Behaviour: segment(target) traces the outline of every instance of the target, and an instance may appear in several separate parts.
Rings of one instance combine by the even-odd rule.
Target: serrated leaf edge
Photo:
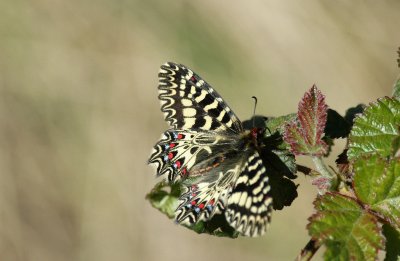
[[[317,212],[310,216],[308,219],[309,222],[306,227],[310,234],[310,227],[313,221],[320,217],[324,216],[324,213],[316,209],[318,204],[322,201],[324,196],[328,195],[333,196],[340,196],[345,198],[350,199],[357,204],[360,208],[360,215],[357,220],[364,215],[368,215],[375,219],[377,225],[373,231],[374,232],[380,235],[380,245],[383,247],[381,248],[377,245],[371,245],[375,250],[375,255],[377,255],[379,251],[384,249],[385,239],[382,233],[382,229],[379,230],[379,227],[382,227],[382,224],[379,222],[378,217],[366,209],[364,207],[356,198],[336,192],[328,192],[323,195],[318,196],[316,200],[313,202],[314,208]],[[316,238],[310,235],[313,239],[325,244],[326,241],[337,242],[339,241],[329,239],[329,232],[327,233],[320,233],[321,238]],[[325,214],[326,213],[338,212],[336,211],[330,211],[324,210]],[[354,221],[353,226],[354,228],[354,223],[358,223]]]

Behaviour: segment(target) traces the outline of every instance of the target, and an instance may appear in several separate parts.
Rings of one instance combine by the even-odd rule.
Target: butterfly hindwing
[[[190,226],[195,224],[199,221],[206,221],[210,219],[213,215],[221,213],[224,209],[227,194],[227,190],[221,190],[216,187],[216,182],[211,183],[207,182],[199,182],[199,183],[187,186],[182,194],[180,198],[180,204],[177,209],[175,213],[175,218],[176,222],[186,226]]]
[[[266,170],[258,153],[255,151],[248,159],[242,167],[241,173],[239,175],[232,190],[228,196],[228,200],[225,213],[225,216],[229,224],[237,231],[246,236],[258,236],[264,234],[270,221],[272,208],[272,199],[269,193],[270,189],[268,177],[266,174]]]
[[[227,221],[236,231],[245,236],[259,236],[264,234],[270,221],[272,208],[272,199],[269,194],[270,187],[269,186],[265,168],[257,152],[254,152],[251,156],[246,153],[242,153],[244,157],[240,158],[238,155],[226,160],[226,165],[213,169],[207,173],[199,180],[191,181],[186,187],[180,198],[180,204],[176,211],[176,222],[188,226],[193,225],[200,221],[209,221],[215,214],[224,213]]]
[[[156,164],[157,176],[164,176],[167,181],[177,181],[192,176],[200,176],[222,160],[218,155],[221,151],[233,149],[233,145],[236,141],[235,136],[223,135],[223,136],[213,132],[198,131],[192,130],[172,130],[165,131],[162,138],[154,147],[152,154],[148,162]]]
[[[207,221],[215,214],[222,213],[225,209],[228,195],[234,183],[240,169],[240,163],[238,165],[239,153],[228,155],[220,155],[220,164],[215,165],[207,170],[199,176],[191,180],[184,181],[184,191],[180,198],[180,204],[176,211],[176,222],[189,226],[201,221]],[[204,165],[213,165],[214,160],[207,160]]]
[[[169,62],[161,66],[159,74],[159,98],[161,102],[161,109],[164,113],[166,121],[175,129],[199,129],[204,130],[227,131],[238,133],[243,130],[241,123],[237,117],[216,91],[206,82],[191,70],[185,66]]]

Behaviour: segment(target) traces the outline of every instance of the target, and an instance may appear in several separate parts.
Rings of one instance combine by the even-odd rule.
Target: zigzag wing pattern
[[[191,70],[182,65],[180,65],[169,62],[161,66],[159,74],[159,98],[161,102],[161,109],[164,113],[165,119],[174,129],[193,129],[223,131],[230,131],[234,133],[240,133],[243,129],[241,123],[237,117],[216,91],[207,83]]]
[[[175,213],[176,222],[188,226],[195,224],[199,221],[208,221],[213,215],[221,213],[224,211],[228,196],[238,174],[240,169],[240,164],[237,164],[238,156],[236,153],[236,156],[225,157],[224,165],[212,169],[199,178],[187,182],[185,189],[180,198],[180,204]]]
[[[228,200],[225,213],[225,216],[229,224],[237,231],[246,236],[259,236],[264,234],[271,219],[272,205],[272,198],[269,194],[270,188],[265,168],[259,155],[255,150],[254,152],[243,166],[242,170],[231,192],[228,196]]]
[[[172,182],[187,178],[201,175],[206,172],[219,165],[225,159],[220,154],[221,152],[231,148],[236,141],[234,136],[220,136],[212,132],[181,130],[168,130],[163,135],[160,141],[154,146],[153,151],[148,162],[156,165],[157,176],[164,176],[166,180]]]

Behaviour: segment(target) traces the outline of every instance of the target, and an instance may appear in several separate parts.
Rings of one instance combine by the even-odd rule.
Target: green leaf
[[[289,151],[290,147],[289,144],[284,141],[283,137],[286,125],[291,122],[295,120],[298,115],[294,113],[278,117],[270,118],[266,121],[266,126],[267,130],[265,134],[264,144],[280,158],[285,163],[292,173],[296,173],[296,167],[294,155]]]
[[[278,117],[270,118],[269,117],[266,123],[266,127],[268,128],[271,133],[277,132],[283,135],[285,127],[288,123],[296,119],[297,115],[296,113],[291,113],[293,114],[290,114]]]
[[[180,183],[168,184],[162,181],[155,185],[155,186],[150,193],[146,195],[146,199],[148,199],[153,207],[157,209],[171,219],[173,219],[175,215],[175,211],[178,205],[179,201],[179,197],[181,193],[181,187]],[[202,221],[192,226],[184,226],[200,234],[204,233],[220,237],[226,237],[235,238],[239,235],[227,222],[223,214],[213,216],[209,221]]]
[[[377,256],[378,250],[383,248],[383,239],[381,233],[381,229],[377,222],[377,218],[367,212],[352,198],[336,193],[326,193],[325,195],[319,196],[314,203],[317,213],[310,218],[310,222],[308,226],[309,233],[313,239],[319,240],[326,244],[327,250],[325,254],[325,260],[376,260]]]
[[[386,240],[386,244],[385,248],[386,254],[385,261],[396,261],[400,260],[400,231],[394,228],[388,224],[384,224],[383,227],[383,235],[385,236]]]
[[[373,155],[369,157],[359,158],[354,164],[354,190],[359,200],[369,205],[370,208],[383,216],[387,220],[396,225],[400,229],[400,158],[396,158],[392,160],[388,161],[376,155]]]
[[[170,185],[164,182],[160,182],[154,186],[151,192],[146,195],[146,199],[148,199],[153,207],[157,209],[168,216],[170,219],[174,218],[174,214],[176,209],[178,205],[178,199],[181,193],[180,185],[177,183]]]
[[[394,157],[399,158],[400,156],[400,136],[397,136],[394,140],[393,138],[392,147],[392,151],[391,156]]]
[[[400,101],[393,98],[385,97],[373,103],[365,109],[364,113],[356,118],[355,122],[349,137],[348,156],[350,160],[352,160],[360,156],[371,153],[377,153],[384,157],[391,155],[391,150],[392,141],[399,135],[400,117]]]

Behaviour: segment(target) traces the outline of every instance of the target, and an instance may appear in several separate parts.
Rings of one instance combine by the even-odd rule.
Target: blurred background
[[[277,116],[295,112],[300,98],[314,83],[322,90],[330,107],[343,114],[346,109],[359,103],[366,103],[391,93],[391,87],[398,73],[396,51],[400,43],[400,2],[395,0],[381,1],[253,1],[249,2],[215,1],[109,0],[89,1],[33,0],[1,0],[0,8],[0,260],[83,260],[288,260],[292,260],[308,240],[306,226],[317,191],[302,174],[297,179],[299,195],[291,207],[273,213],[273,221],[266,236],[259,238],[226,239],[197,234],[176,225],[150,206],[144,197],[156,182],[153,169],[146,164],[151,148],[166,128],[157,97],[157,76],[160,65],[169,60],[187,65],[214,86],[242,120],[252,117],[253,101],[250,97],[256,95],[259,101],[257,112],[267,116]],[[335,155],[344,147],[344,141],[340,141],[329,162],[333,166]],[[314,259],[321,260],[322,252]]]

